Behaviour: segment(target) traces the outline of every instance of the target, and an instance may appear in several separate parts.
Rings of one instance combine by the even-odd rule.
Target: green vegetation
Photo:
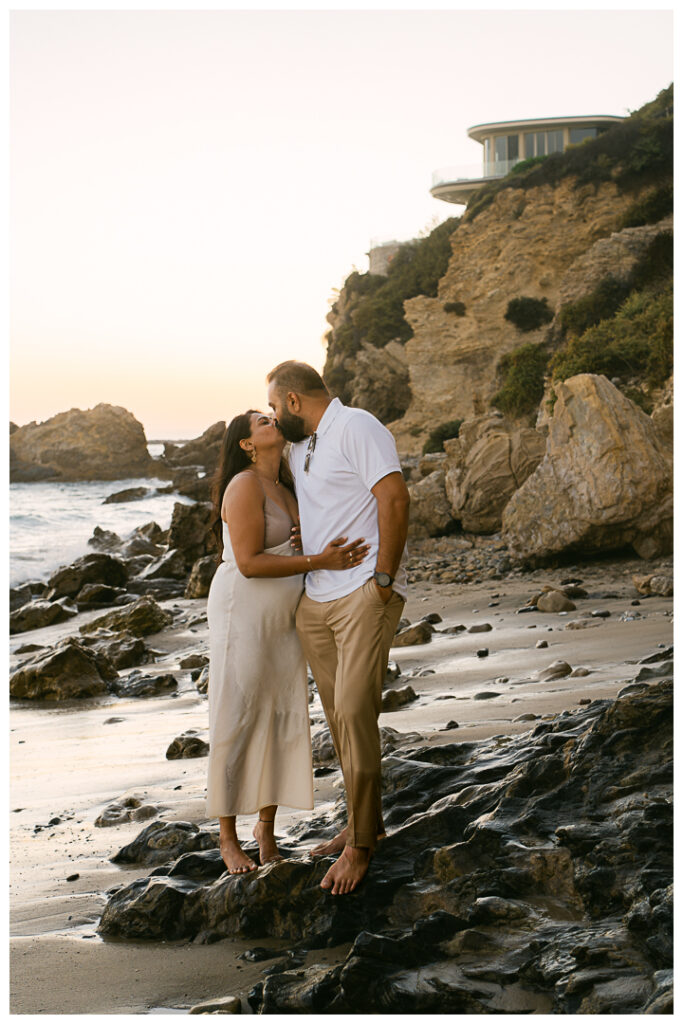
[[[520,416],[533,412],[538,406],[543,394],[545,374],[549,356],[545,346],[531,343],[527,343],[504,355],[498,363],[497,371],[502,378],[502,385],[490,403],[504,413],[514,416]]]
[[[547,299],[540,300],[532,297],[522,296],[509,301],[504,318],[510,322],[522,332],[526,332],[537,329],[552,320],[554,315],[548,306]]]
[[[564,330],[571,335],[579,335],[600,322],[613,316],[631,293],[668,280],[673,272],[673,236],[671,232],[661,232],[652,241],[634,267],[626,280],[619,281],[611,275],[606,276],[594,290],[573,303],[566,304],[560,311],[559,320]]]
[[[443,308],[445,312],[454,314],[460,317],[464,316],[466,312],[466,307],[464,303],[459,301],[445,302]]]
[[[642,198],[636,201],[629,207],[621,221],[620,228],[638,227],[648,224],[656,223],[673,212],[673,184],[669,183],[650,192]]]
[[[673,84],[623,122],[614,125],[601,134],[578,145],[569,147],[565,152],[552,154],[534,162],[522,161],[504,178],[484,186],[473,196],[463,220],[471,221],[491,203],[498,192],[509,187],[528,189],[547,184],[555,185],[565,178],[574,177],[577,185],[596,184],[605,181],[614,181],[622,190],[627,191],[639,188],[651,181],[656,183],[664,177],[671,178],[673,170]]]
[[[452,420],[445,422],[436,427],[429,435],[423,446],[422,453],[425,454],[442,452],[444,449],[444,441],[457,437],[463,419]]]
[[[590,327],[578,336],[570,338],[566,348],[554,355],[550,367],[554,379],[562,380],[579,373],[597,373],[609,376],[625,376],[641,379],[651,388],[662,385],[673,370],[673,287],[671,283],[665,290],[647,290],[633,292],[620,306],[615,314]]]

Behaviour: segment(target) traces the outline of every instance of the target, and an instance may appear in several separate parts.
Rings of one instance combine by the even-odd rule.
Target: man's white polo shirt
[[[336,397],[327,408],[316,430],[316,444],[306,473],[304,468],[309,438],[291,445],[289,459],[295,482],[299,509],[304,554],[311,555],[321,553],[330,541],[344,535],[348,542],[363,537],[370,546],[370,552],[359,565],[347,570],[316,570],[306,574],[306,593],[313,601],[324,602],[343,597],[359,588],[375,571],[379,542],[377,502],[370,489],[389,473],[402,472],[393,436],[373,415],[364,410],[346,407]],[[392,588],[405,598],[407,594],[407,581],[402,559]]]

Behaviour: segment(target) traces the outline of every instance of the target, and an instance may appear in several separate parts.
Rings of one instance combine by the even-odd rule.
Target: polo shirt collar
[[[319,423],[315,432],[317,436],[323,436],[329,429],[340,412],[344,407],[339,398],[334,398],[328,406]]]

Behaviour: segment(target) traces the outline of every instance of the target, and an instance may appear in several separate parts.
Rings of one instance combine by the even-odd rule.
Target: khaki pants
[[[384,833],[381,809],[381,756],[378,720],[381,707],[382,684],[386,674],[390,647],[404,604],[404,599],[394,592],[387,605],[382,601],[375,582],[371,579],[347,596],[327,602],[315,602],[303,594],[297,610],[296,624],[304,652],[316,682],[343,774],[346,792],[348,819],[348,845],[375,848],[377,836]]]

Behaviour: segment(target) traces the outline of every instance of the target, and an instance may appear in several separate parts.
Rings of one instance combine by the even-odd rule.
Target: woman
[[[262,864],[280,859],[274,837],[274,820],[278,804],[305,809],[313,808],[313,793],[306,665],[295,629],[294,618],[306,571],[324,568],[339,570],[357,565],[370,549],[361,539],[347,545],[344,537],[331,542],[320,555],[306,556],[292,552],[298,530],[298,513],[291,474],[282,457],[285,440],[270,416],[251,410],[231,421],[224,438],[219,465],[213,484],[214,526],[221,560],[212,582],[207,605],[210,640],[209,697],[210,749],[208,769],[207,814],[219,817],[221,854],[230,874],[254,870],[257,865],[242,850],[235,830],[235,815],[259,813],[254,832]]]

